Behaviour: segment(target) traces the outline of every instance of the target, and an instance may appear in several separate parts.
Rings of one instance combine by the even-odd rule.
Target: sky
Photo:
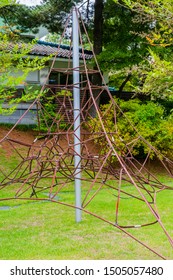
[[[25,4],[29,6],[33,6],[39,4],[41,0],[19,0],[17,1],[21,4]]]

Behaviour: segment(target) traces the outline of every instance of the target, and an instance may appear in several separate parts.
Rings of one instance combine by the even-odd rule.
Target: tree
[[[74,5],[82,5],[82,3],[87,1],[77,0],[69,0],[65,2],[61,0],[42,0],[42,4],[34,7],[28,7],[24,5],[10,7],[5,6],[0,12],[0,17],[4,18],[5,22],[11,25],[15,25],[18,30],[27,31],[28,29],[36,31],[38,27],[42,25],[46,27],[51,33],[61,34],[64,28],[64,25],[68,17],[71,10]],[[95,10],[95,15],[94,26],[94,37],[93,35],[94,41],[94,46],[96,54],[101,51],[102,47],[102,24],[103,18],[102,20],[103,4],[104,0],[95,0],[94,4]],[[82,8],[82,12],[83,16],[91,27],[89,20],[88,22],[90,12],[93,14],[93,1],[88,0],[86,5]],[[93,21],[93,15],[92,18]]]
[[[138,22],[150,22],[150,23],[153,27],[147,37],[149,38],[147,38],[151,45],[156,46],[157,45],[164,47],[169,46],[173,41],[172,35],[173,29],[173,20],[172,16],[173,12],[173,1],[164,0],[144,1],[139,0],[137,1],[132,1],[124,0],[123,2],[132,10],[136,12],[138,15]],[[116,2],[116,0],[113,1]]]
[[[38,23],[37,17],[36,17],[34,12],[34,8],[32,6],[30,9],[25,5],[19,4],[18,5],[16,1],[13,1],[12,4],[9,5],[7,4],[0,7],[0,18],[2,18],[4,22],[4,24],[10,28],[12,32],[13,32],[19,35],[23,32],[27,32],[27,31],[32,29],[34,31],[32,32],[37,32],[37,29],[40,25],[40,20]],[[22,21],[22,25],[21,23]]]
[[[106,69],[112,62],[113,68],[119,69],[135,64],[141,61],[141,57],[145,55],[146,51],[145,38],[140,38],[139,33],[144,31],[147,32],[149,28],[149,24],[145,24],[136,22],[137,13],[131,10],[127,7],[120,5],[121,1],[117,1],[115,4],[112,0],[107,0],[105,4],[105,8],[103,13],[104,15],[104,28],[103,37],[104,47],[105,51],[103,51],[102,56],[102,64],[103,62]]]
[[[21,96],[20,98],[16,96],[16,89],[18,86],[23,84],[27,76],[30,72],[35,71],[44,67],[45,63],[48,59],[48,58],[41,59],[37,57],[31,59],[28,54],[32,47],[35,42],[33,42],[26,44],[21,41],[19,36],[8,26],[1,26],[0,31],[0,92],[0,114],[11,113],[16,109],[14,104],[24,100],[27,101],[35,98],[39,91],[34,91],[33,88],[28,87],[25,83],[25,95]],[[11,1],[7,0],[7,1],[4,0],[1,4],[0,9],[6,7],[10,6],[17,5],[15,1]],[[8,103],[11,106],[7,109],[3,109],[4,102]]]
[[[145,23],[147,24],[137,22],[137,13],[133,11],[126,6],[122,5],[122,1],[117,1],[116,3],[110,0],[107,0],[104,9],[103,13],[104,17],[103,34],[103,51],[99,57],[99,61],[102,66],[102,69],[109,69],[111,74],[110,79],[115,86],[119,88],[119,91],[122,91],[132,77],[132,70],[134,65],[138,65],[148,53],[145,37],[141,37],[140,34],[142,32],[147,32],[150,27],[149,23]]]
[[[147,41],[145,36],[140,36],[141,33],[148,33],[148,31],[153,29],[151,21],[141,22],[138,19],[138,15],[137,11],[130,8],[126,5],[123,5],[123,1],[99,0],[92,1],[88,0],[86,5],[81,7],[83,16],[86,20],[87,28],[92,39],[95,53],[99,58],[100,65],[102,70],[108,69],[113,71],[113,73],[123,69],[120,74],[118,72],[118,80],[122,80],[118,87],[122,90],[129,82],[133,75],[133,66],[138,64],[142,61],[144,56],[149,57]],[[65,2],[61,0],[43,0],[42,5],[34,7],[28,7],[22,8],[23,12],[6,10],[6,20],[12,24],[12,21],[20,29],[26,29],[36,27],[42,24],[47,27],[50,32],[61,34],[64,24],[69,13],[74,4],[79,5],[87,1],[76,0],[74,1],[70,0]],[[101,83],[99,76],[95,75],[92,83],[100,85]]]
[[[136,81],[139,81],[134,85],[134,89],[139,92],[139,91],[144,93],[149,94],[155,99],[164,99],[173,100],[173,68],[172,64],[173,60],[173,47],[172,43],[173,39],[172,37],[173,27],[173,1],[161,0],[156,0],[151,2],[145,1],[127,1],[127,0],[123,2],[132,10],[136,12],[138,16],[137,18],[139,23],[146,22],[150,22],[152,28],[148,30],[148,34],[141,32],[140,35],[145,36],[149,51],[149,55],[134,69],[133,73],[136,77]]]
[[[135,12],[133,12],[127,7],[123,7],[121,4],[122,0],[115,3],[111,0],[96,0],[94,1],[88,0],[86,5],[81,6],[83,16],[92,39],[96,55],[101,54],[103,47],[108,53],[103,54],[102,65],[106,68],[110,68],[114,64],[116,68],[121,66],[127,65],[127,61],[132,64],[134,60],[136,61],[141,55],[142,48],[141,47],[141,39],[138,35],[138,32],[149,27],[142,24],[134,23],[133,19],[135,16]],[[14,23],[18,28],[22,30],[30,28],[37,27],[42,24],[47,27],[50,32],[61,34],[65,22],[73,5],[80,5],[86,1],[77,0],[73,1],[72,0],[66,1],[65,6],[63,0],[43,0],[42,5],[34,7],[25,7],[21,6],[21,11],[17,10],[18,9],[10,11],[9,9],[5,11],[6,15],[6,19],[10,24]]]

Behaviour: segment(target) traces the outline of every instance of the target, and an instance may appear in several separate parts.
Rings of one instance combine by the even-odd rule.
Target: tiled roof
[[[64,59],[72,58],[73,52],[73,50],[67,45],[60,45],[58,44],[41,41],[37,41],[37,42],[32,48],[29,52],[30,55],[43,56],[55,55],[58,51],[57,57],[60,58],[66,58]],[[92,52],[87,50],[84,50],[85,59],[88,60],[92,58],[93,56]],[[9,51],[13,50],[14,45],[12,44],[14,43],[11,43],[6,46],[5,48],[8,52]],[[82,58],[82,51],[83,50],[79,49],[79,58]],[[4,45],[0,43],[0,50],[4,50]],[[21,47],[22,49],[23,44],[21,43],[18,44],[20,50]]]
[[[68,45],[60,45],[58,44],[41,41],[38,41],[37,44],[35,44],[30,52],[30,54],[34,55],[47,56],[53,54],[53,55],[57,53],[58,51],[57,57],[62,58],[68,58],[72,57],[72,52],[73,52]],[[91,59],[93,56],[91,51],[86,50],[84,51],[85,59]],[[82,58],[82,51],[83,50],[79,49],[79,57]]]

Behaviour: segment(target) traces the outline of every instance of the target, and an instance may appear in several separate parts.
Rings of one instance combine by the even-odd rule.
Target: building
[[[45,67],[39,70],[32,72],[31,71],[22,85],[18,85],[16,91],[17,95],[20,96],[25,90],[25,84],[30,85],[41,88],[45,83],[51,85],[52,89],[56,85],[62,85],[66,83],[67,76],[65,72],[66,69],[72,67],[72,48],[67,45],[61,45],[53,43],[46,42],[39,40],[33,47],[29,54],[28,54],[32,60],[35,56],[40,57],[48,57],[51,55],[50,59],[46,62]],[[28,108],[31,102],[22,102],[18,104],[14,113],[9,115],[0,115],[0,123],[15,124],[23,114]],[[37,108],[35,104],[30,111],[28,111],[26,115],[21,119],[20,124],[24,124],[31,125],[36,124],[37,120]],[[90,61],[93,55],[91,51],[85,50],[84,55],[86,61]],[[68,82],[72,84],[72,74],[68,76]],[[56,59],[55,59],[53,68],[50,74],[49,73],[56,53]],[[82,58],[82,49],[79,49],[79,58]],[[3,104],[3,107],[8,109],[9,104]],[[84,76],[85,75],[81,74],[80,81],[84,80]],[[62,71],[53,71],[58,68]],[[81,59],[81,63],[83,62]]]

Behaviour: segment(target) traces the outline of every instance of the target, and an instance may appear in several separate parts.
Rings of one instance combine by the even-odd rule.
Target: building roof
[[[72,58],[73,54],[73,48],[72,48],[68,45],[61,45],[54,43],[38,40],[32,47],[28,54],[38,56],[44,56],[55,55],[57,52],[57,58],[63,58],[67,59]],[[84,50],[84,56],[86,60],[90,60],[93,56],[93,55],[92,51],[86,50]],[[12,51],[14,47],[14,45],[13,43],[9,43],[6,47],[5,45],[5,50],[10,51]],[[79,58],[82,59],[83,57],[82,50],[83,49],[79,48]],[[0,42],[0,50],[4,50],[4,44]],[[19,49],[23,47],[25,43],[18,43]]]
[[[73,51],[70,46],[66,45],[59,45],[59,44],[42,41],[39,40],[33,47],[31,51],[29,53],[32,55],[42,56],[55,55],[58,51],[57,57],[60,58],[68,58],[72,57]],[[85,59],[91,59],[93,56],[92,52],[87,50],[84,50]],[[79,49],[79,58],[82,58],[82,49]]]

